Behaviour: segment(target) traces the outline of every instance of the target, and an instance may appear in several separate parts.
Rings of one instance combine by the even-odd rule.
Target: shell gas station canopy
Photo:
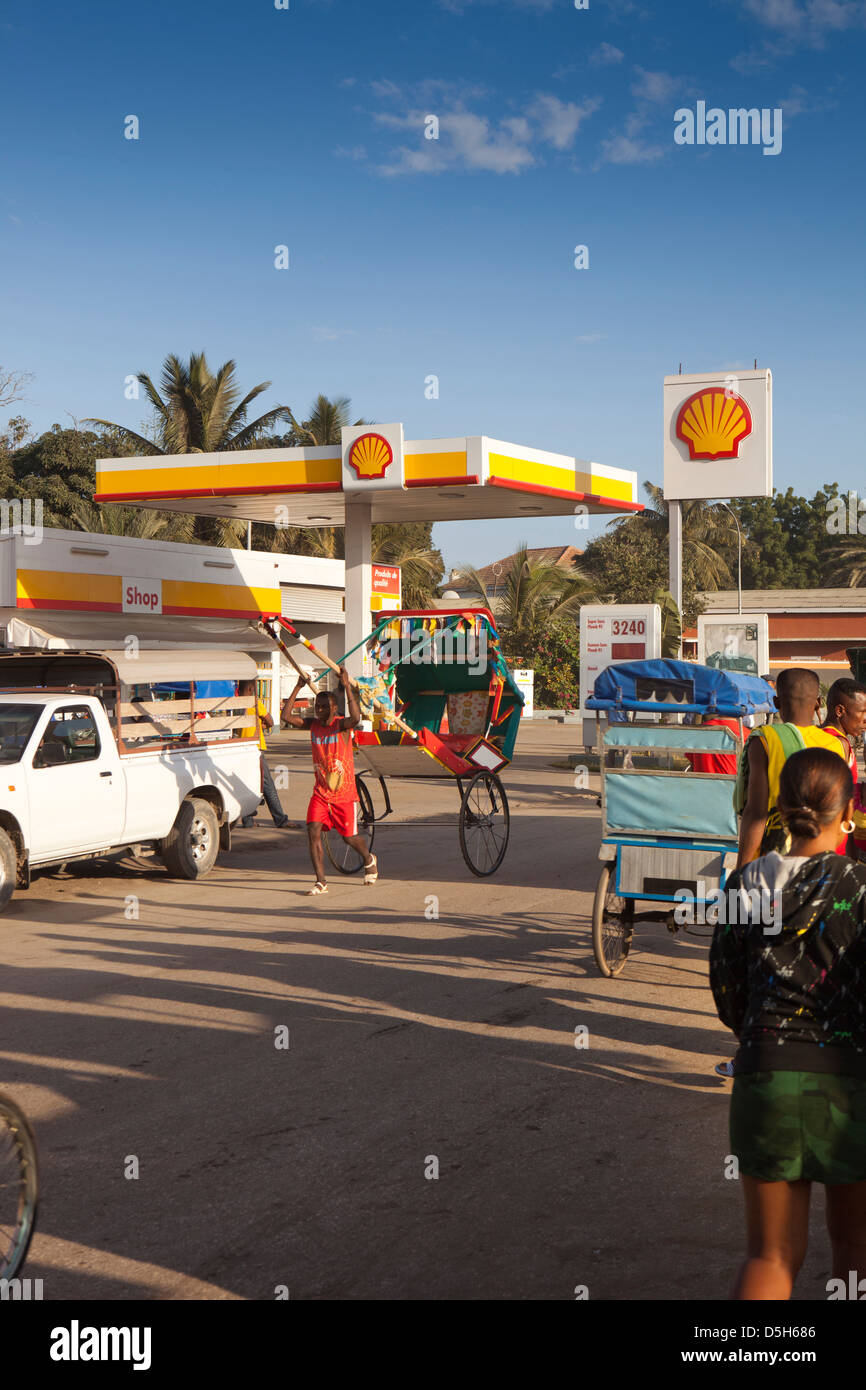
[[[377,522],[446,521],[642,511],[637,498],[637,475],[559,454],[522,447],[484,436],[404,441],[402,424],[344,427],[340,445],[99,460],[94,501],[232,517],[286,527],[345,526],[347,648],[362,640],[370,625],[371,524]]]

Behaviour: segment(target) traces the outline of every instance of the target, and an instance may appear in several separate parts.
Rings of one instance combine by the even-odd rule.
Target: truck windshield
[[[0,763],[7,764],[19,761],[44,706],[29,704],[0,703]]]

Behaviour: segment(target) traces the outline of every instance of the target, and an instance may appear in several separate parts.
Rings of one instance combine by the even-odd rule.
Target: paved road
[[[159,869],[97,864],[39,877],[0,920],[0,1084],[23,1102],[37,1123],[44,1176],[40,1225],[26,1273],[43,1279],[46,1298],[272,1299],[283,1285],[294,1299],[570,1299],[581,1284],[593,1299],[723,1298],[742,1246],[739,1184],[725,1179],[727,1087],[712,1074],[713,1062],[733,1052],[706,989],[706,943],[643,927],[623,977],[607,982],[594,971],[588,924],[600,827],[594,795],[575,791],[571,774],[553,765],[574,747],[575,729],[533,726],[506,778],[513,813],[510,854],[495,879],[477,880],[464,868],[454,828],[383,827],[376,841],[383,877],[375,888],[333,876],[327,897],[304,898],[311,879],[303,834],[261,827],[237,834],[233,850],[201,884],[171,882]],[[271,762],[289,767],[288,814],[301,819],[312,782],[304,734],[289,734],[273,745]],[[395,798],[406,815],[437,817],[455,810],[455,790],[424,783],[398,786]],[[798,1296],[824,1298],[827,1256],[816,1213],[815,1237]],[[576,1026],[589,1029],[589,1047],[575,1048]],[[280,1028],[289,1030],[289,1048],[274,1046]]]

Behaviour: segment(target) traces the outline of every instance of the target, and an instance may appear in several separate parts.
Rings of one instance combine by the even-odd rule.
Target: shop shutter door
[[[342,589],[308,585],[281,584],[281,615],[293,621],[313,621],[327,623],[345,623]]]

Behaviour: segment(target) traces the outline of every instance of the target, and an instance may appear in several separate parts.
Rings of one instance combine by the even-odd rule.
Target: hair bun
[[[823,828],[821,820],[817,812],[811,806],[799,805],[785,809],[782,818],[787,828],[794,838],[816,838]]]

